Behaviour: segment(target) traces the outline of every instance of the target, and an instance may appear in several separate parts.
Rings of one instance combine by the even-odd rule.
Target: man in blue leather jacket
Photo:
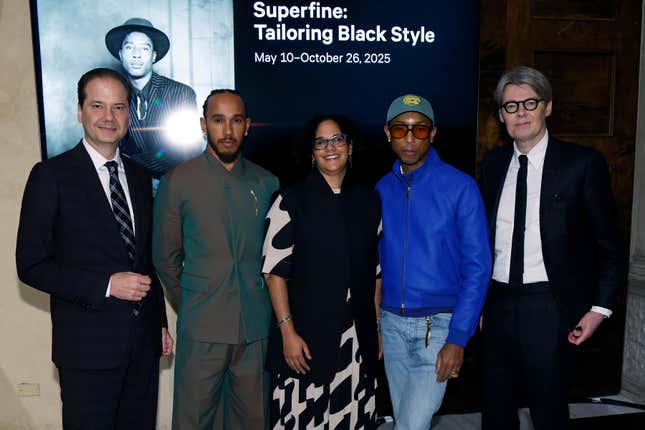
[[[397,430],[427,430],[434,414],[442,402],[448,378],[457,377],[463,360],[464,348],[476,328],[485,299],[490,276],[491,258],[486,213],[476,182],[470,177],[442,161],[432,146],[437,130],[433,108],[427,100],[417,95],[408,94],[395,99],[388,110],[385,129],[388,140],[398,157],[392,170],[376,184],[382,201],[383,236],[380,243],[380,258],[382,273],[382,286],[376,297],[379,302],[385,367],[388,380]]]

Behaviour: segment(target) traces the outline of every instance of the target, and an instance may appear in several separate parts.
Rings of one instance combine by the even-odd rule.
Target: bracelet
[[[285,316],[281,318],[281,319],[277,321],[277,326],[279,327],[284,324],[292,320],[291,315],[285,315]]]
[[[376,320],[377,332],[380,332],[381,330],[381,323],[380,318],[377,318]]]

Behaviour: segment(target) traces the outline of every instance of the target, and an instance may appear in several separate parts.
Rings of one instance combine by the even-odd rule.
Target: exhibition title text
[[[262,1],[255,1],[253,5],[253,16],[260,22],[254,22],[253,27],[259,41],[310,41],[319,42],[328,46],[336,42],[364,42],[381,43],[386,42],[407,43],[412,46],[435,43],[436,34],[424,26],[413,28],[398,26],[384,27],[379,24],[368,27],[362,27],[348,23],[348,8],[338,6],[326,5],[318,1],[312,1],[307,5],[296,5],[268,4]],[[332,26],[324,25],[331,22]],[[267,19],[273,22],[267,24]],[[316,25],[322,21],[323,25]]]

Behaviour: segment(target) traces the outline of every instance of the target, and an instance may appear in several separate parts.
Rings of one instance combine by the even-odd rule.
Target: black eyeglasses
[[[313,142],[313,150],[322,150],[326,149],[329,144],[334,148],[341,147],[347,144],[348,138],[347,134],[339,134],[326,138],[316,138]]]
[[[545,100],[534,98],[530,98],[520,101],[510,101],[503,104],[501,106],[507,113],[511,114],[516,113],[519,109],[520,103],[526,111],[532,111],[536,110],[540,102]]]
[[[414,124],[410,125],[406,124],[395,124],[397,125],[390,126],[389,129],[391,137],[397,139],[404,138],[411,131],[415,138],[420,139],[427,139],[430,135],[432,129],[432,125],[420,124]]]

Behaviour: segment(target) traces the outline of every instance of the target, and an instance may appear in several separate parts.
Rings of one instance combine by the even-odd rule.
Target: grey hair
[[[495,100],[498,106],[503,105],[503,94],[504,88],[508,85],[527,85],[531,87],[541,99],[548,103],[552,100],[552,87],[548,80],[542,73],[535,69],[525,66],[519,66],[504,73],[498,83],[494,95]]]

